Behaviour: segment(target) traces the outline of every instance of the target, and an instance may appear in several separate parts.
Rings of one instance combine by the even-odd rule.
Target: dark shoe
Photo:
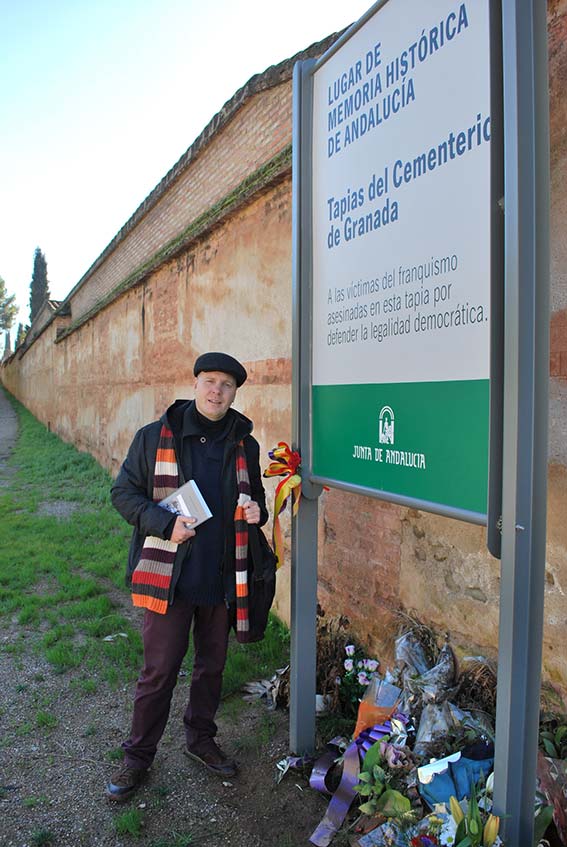
[[[189,748],[185,746],[184,751],[187,756],[205,766],[211,773],[224,778],[229,778],[234,776],[237,771],[237,765],[235,761],[228,758],[224,752],[220,749],[213,739],[211,739]]]
[[[134,768],[123,762],[121,767],[112,775],[110,780],[106,786],[106,796],[113,801],[122,802],[126,800],[135,793],[147,775],[147,768]]]

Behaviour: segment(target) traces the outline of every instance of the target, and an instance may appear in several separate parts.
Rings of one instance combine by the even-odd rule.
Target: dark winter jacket
[[[112,503],[122,516],[134,527],[129,552],[127,574],[128,584],[139,559],[146,535],[169,539],[174,525],[172,514],[152,501],[155,460],[162,424],[166,424],[173,432],[179,473],[179,486],[191,478],[191,451],[183,450],[183,438],[201,434],[193,414],[184,414],[194,406],[194,401],[177,400],[160,419],[140,429],[136,434],[111,491]],[[253,424],[247,417],[229,408],[230,427],[226,438],[221,476],[224,523],[224,552],[221,565],[222,569],[225,599],[229,603],[235,602],[235,573],[234,552],[235,538],[234,515],[237,499],[235,450],[239,441],[243,439],[250,479],[252,499],[259,504],[261,513],[260,526],[268,520],[259,462],[259,444],[251,435]],[[190,550],[191,539],[178,547],[175,559],[168,603],[173,603],[175,588],[180,576],[182,565]]]

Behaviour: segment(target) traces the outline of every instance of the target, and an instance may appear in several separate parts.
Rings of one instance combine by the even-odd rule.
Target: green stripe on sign
[[[313,386],[313,472],[316,476],[428,501],[473,512],[487,513],[489,380],[466,381],[359,385]]]

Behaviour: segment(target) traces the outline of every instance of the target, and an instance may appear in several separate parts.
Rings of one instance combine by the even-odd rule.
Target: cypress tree
[[[30,285],[30,299],[29,303],[30,309],[30,323],[33,323],[44,303],[50,298],[49,285],[47,274],[47,265],[45,257],[39,247],[37,247],[34,256],[34,265],[32,279]]]

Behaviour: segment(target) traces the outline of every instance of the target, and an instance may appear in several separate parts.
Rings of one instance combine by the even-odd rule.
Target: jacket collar
[[[201,429],[195,414],[195,400],[176,400],[167,410],[161,419],[172,431],[176,438],[180,438],[193,435],[201,435]],[[253,422],[241,413],[233,409],[229,409],[226,417],[230,416],[232,423],[227,436],[230,440],[237,442],[252,432]]]

